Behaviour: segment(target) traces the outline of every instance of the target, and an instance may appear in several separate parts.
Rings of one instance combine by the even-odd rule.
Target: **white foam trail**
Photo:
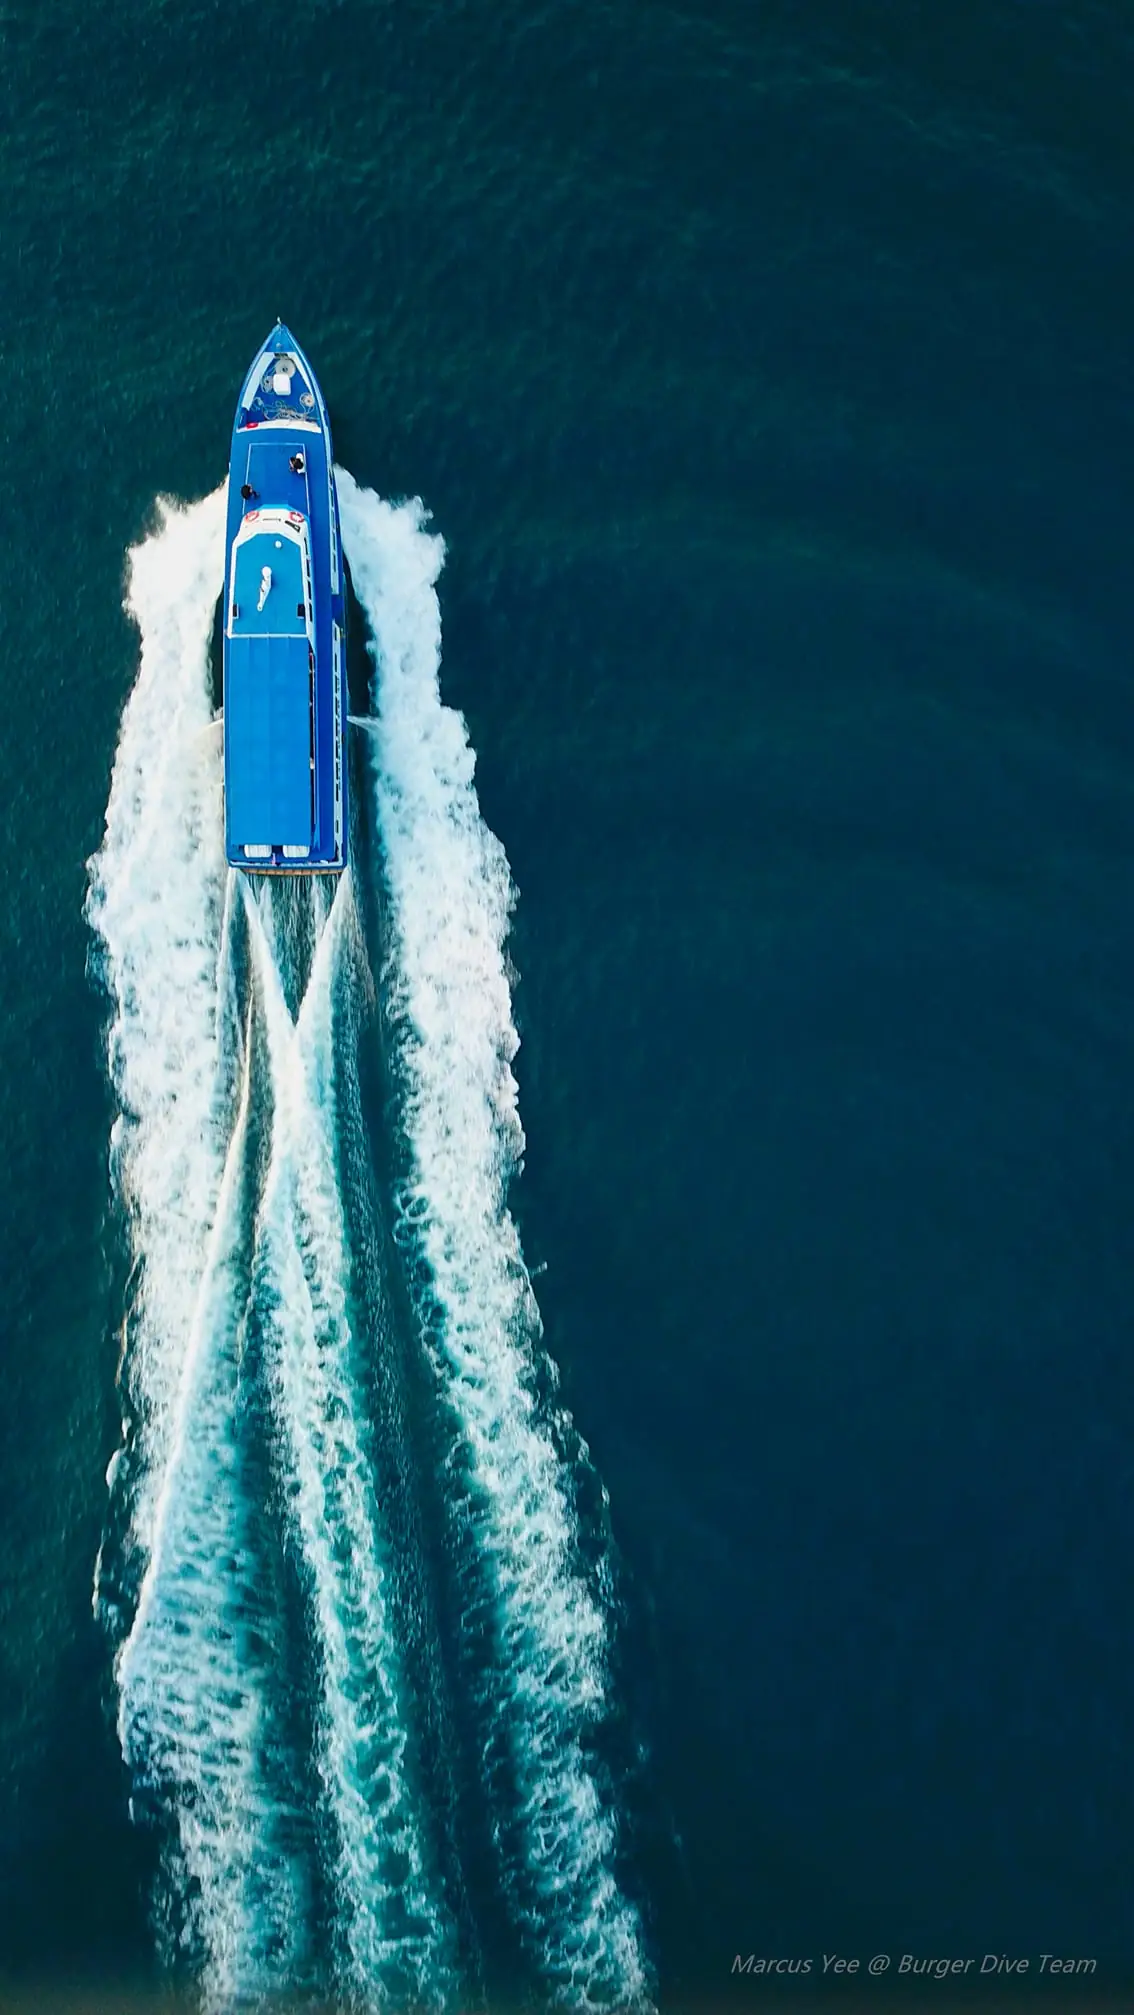
[[[202,1981],[208,2006],[224,2008],[260,1998],[270,1987],[294,1984],[305,1957],[308,1896],[304,1870],[292,1859],[290,1840],[297,1814],[265,1778],[264,1763],[274,1744],[264,1685],[264,1653],[255,1642],[272,1636],[271,1619],[257,1589],[258,1560],[246,1530],[249,1507],[241,1498],[235,1445],[243,1307],[232,1276],[239,1259],[241,1182],[247,1139],[252,1050],[246,1045],[241,1093],[182,1379],[172,1451],[158,1500],[152,1551],[132,1628],[117,1661],[120,1738],[124,1757],[139,1780],[160,1792],[175,1815],[182,1868],[177,1873],[191,1934],[204,1953]]]
[[[417,2008],[441,2007],[451,1991],[450,1929],[427,1881],[407,1778],[404,1704],[399,1698],[397,1648],[389,1615],[374,1479],[358,1426],[361,1410],[352,1369],[354,1345],[349,1322],[347,1237],[335,1158],[334,979],[338,949],[354,903],[348,873],[340,881],[329,919],[316,912],[318,939],[310,978],[295,1024],[288,1012],[261,909],[272,906],[246,892],[252,946],[270,1057],[274,1103],[271,1158],[261,1207],[255,1293],[268,1344],[273,1395],[285,1452],[289,1505],[306,1565],[323,1685],[316,1760],[337,1833],[336,1897],[343,1986],[356,2006],[390,2000]]]
[[[158,530],[130,553],[126,608],[141,632],[140,668],[121,723],[102,845],[91,862],[87,917],[102,944],[102,964],[115,1008],[109,1038],[109,1066],[120,1110],[112,1135],[112,1159],[139,1267],[126,1372],[136,1416],[131,1462],[133,1544],[148,1557],[160,1481],[165,1473],[177,1394],[223,1166],[225,1139],[216,1119],[219,1063],[217,965],[225,870],[220,838],[220,767],[201,734],[211,718],[207,647],[222,570],[224,491],[186,509],[163,502]]]
[[[185,1913],[190,1943],[200,1944],[206,2000],[225,2007],[296,1977],[302,1943],[303,1885],[279,1832],[287,1818],[266,1790],[261,1766],[268,1741],[261,1661],[250,1647],[263,1622],[250,1576],[236,1470],[234,1410],[238,1342],[232,1285],[250,1092],[250,1054],[244,1047],[234,1127],[221,1027],[233,1008],[231,881],[222,856],[218,751],[211,735],[208,642],[222,569],[223,491],[190,508],[162,505],[158,530],[131,554],[127,607],[141,631],[141,666],[122,721],[102,847],[91,864],[88,909],[114,1005],[108,1060],[120,1107],[113,1155],[117,1184],[128,1215],[137,1283],[123,1369],[132,1412],[123,1453],[112,1466],[111,1488],[128,1500],[128,1546],[144,1571],[133,1622],[117,1660],[120,1737],[137,1788],[159,1795],[175,1824],[174,1906]]]
[[[515,1909],[553,1997],[573,2009],[641,2008],[649,1999],[640,1923],[615,1877],[615,1827],[588,1762],[587,1742],[605,1701],[605,1622],[576,1559],[575,1531],[562,1466],[531,1394],[531,1349],[539,1318],[505,1192],[523,1142],[511,1063],[517,1046],[503,949],[514,892],[504,851],[481,818],[473,781],[474,761],[462,716],[440,703],[440,615],[434,584],[442,562],[442,541],[427,533],[421,504],[388,505],[340,470],[337,476],[345,542],[355,589],[373,632],[375,731],[366,737],[388,888],[391,948],[384,978],[400,1044],[413,1172],[407,1210],[430,1268],[438,1319],[422,1323],[426,1345],[459,1424],[469,1478],[466,1509],[479,1555],[495,1575],[497,1668],[483,1674],[483,1706],[509,1741],[519,1795],[524,1867],[505,1868]]]

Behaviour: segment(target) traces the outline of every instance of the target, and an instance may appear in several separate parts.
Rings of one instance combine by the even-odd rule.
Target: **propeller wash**
[[[248,2005],[285,1990],[337,1995],[352,2009],[469,2007],[519,1966],[526,1999],[573,2009],[645,2009],[651,1987],[638,1914],[621,1884],[615,1798],[600,1756],[609,1687],[602,1579],[580,1550],[569,1430],[536,1392],[552,1383],[506,1189],[523,1144],[511,1064],[517,1046],[503,951],[514,892],[503,850],[481,821],[465,724],[439,697],[440,619],[435,587],[444,552],[418,505],[391,506],[336,472],[345,551],[370,633],[372,715],[359,742],[350,865],[336,876],[253,882],[225,862],[220,749],[212,718],[210,641],[224,560],[225,490],[189,507],[163,502],[155,531],[130,553],[127,608],[142,638],[138,673],[123,716],[102,845],[89,866],[93,961],[109,998],[108,1067],[117,1103],[110,1163],[131,1259],[120,1375],[124,1419],[95,1579],[95,1606],[113,1644],[118,1728],[136,1819],[156,1840],[154,1928],[166,1964],[191,1971],[210,2010]],[[379,1104],[395,1134],[377,1172],[365,1093],[366,1059],[384,1054],[391,1094]],[[511,1926],[515,1957],[494,1955],[470,1875],[490,1842],[495,1918]]]

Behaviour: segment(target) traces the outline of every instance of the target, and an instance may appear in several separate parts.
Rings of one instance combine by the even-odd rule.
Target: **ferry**
[[[256,358],[241,389],[233,430],[228,485],[223,632],[223,710],[225,849],[229,864],[250,873],[340,872],[346,864],[347,824],[345,585],[330,428],[324,400],[309,362],[286,326],[279,321]]]

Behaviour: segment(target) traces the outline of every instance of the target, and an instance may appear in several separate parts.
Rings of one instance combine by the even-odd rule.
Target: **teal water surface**
[[[7,8],[4,23],[5,845],[0,1981],[75,1980],[113,1991],[173,1974],[229,1992],[207,1881],[177,1858],[185,1718],[162,1750],[154,1731],[202,1674],[211,1610],[122,1751],[116,1661],[139,1595],[107,1474],[137,1362],[138,1227],[111,1174],[113,1009],[87,912],[124,711],[140,670],[126,553],[160,537],[156,499],[197,504],[223,477],[234,395],[278,313],[305,343],[329,400],[340,464],[381,499],[420,498],[430,520],[365,519],[357,554],[375,569],[356,632],[430,620],[428,538],[440,534],[441,700],[464,713],[479,815],[519,892],[507,964],[468,968],[500,1042],[514,1014],[523,1157],[492,1107],[542,1325],[508,1305],[530,1348],[539,1442],[461,1490],[477,1427],[452,1364],[490,1233],[444,1220],[397,989],[437,936],[392,808],[415,768],[412,719],[360,834],[353,918],[233,911],[231,1025],[248,1042],[247,1217],[232,1249],[255,1315],[200,1451],[233,1429],[248,1602],[236,1603],[234,1687],[263,1667],[279,1888],[244,1871],[270,1983],[404,2001],[752,1997],[734,1954],[824,1951],[1093,1956],[1115,1995],[1134,1978],[1128,1880],[1134,738],[1130,713],[1134,30],[1115,5]],[[349,1293],[327,1290],[325,1420],[358,1426],[359,1474],[396,1480],[355,1500],[353,1443],[321,1442],[325,1524],[287,1510],[308,1449],[272,1369],[330,1181]],[[518,1604],[525,1529],[561,1491],[576,1666],[541,1665]],[[388,1784],[372,1754],[334,1771],[345,1701],[407,1729],[405,1867],[366,1862]],[[582,1740],[594,1831],[550,1833],[588,1667],[586,1618],[607,1634],[598,1716]],[[128,886],[185,896],[177,763]],[[549,1880],[557,1852],[611,1878],[585,1963]],[[466,836],[454,871],[505,901],[473,809],[449,823]],[[334,1122],[311,1148],[298,1085],[334,1083]],[[123,1550],[116,1624],[92,1606],[96,1558]],[[348,1561],[388,1561],[389,1618]],[[239,1122],[240,1076],[217,1123],[222,1163]],[[311,1617],[345,1615],[344,1667]]]

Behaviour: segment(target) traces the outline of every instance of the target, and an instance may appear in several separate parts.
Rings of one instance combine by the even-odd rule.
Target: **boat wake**
[[[465,724],[439,697],[441,545],[416,505],[391,506],[338,475],[346,557],[371,634],[371,730],[355,753],[364,777],[354,866],[335,882],[252,883],[225,868],[209,648],[223,561],[223,490],[189,508],[163,503],[155,530],[130,555],[127,608],[142,637],[138,674],[123,717],[102,846],[92,861],[87,909],[97,968],[109,996],[108,1063],[117,1105],[110,1160],[131,1257],[120,1378],[124,1417],[94,1595],[114,1648],[118,1727],[138,1820],[154,1829],[160,1849],[154,1924],[167,1961],[199,1977],[206,2007],[250,2006],[285,1989],[337,1994],[351,2007],[443,2008],[480,1999],[495,1964],[464,1881],[485,1838],[532,2000],[585,2010],[646,2007],[649,1985],[638,1914],[621,1887],[614,1795],[600,1756],[608,1699],[606,1603],[580,1541],[574,1488],[585,1453],[551,1403],[538,1313],[506,1195],[523,1143],[511,1064],[516,1049],[504,949],[513,893],[505,853],[480,819]],[[379,973],[388,1139],[377,1156],[363,1088],[374,972]]]

